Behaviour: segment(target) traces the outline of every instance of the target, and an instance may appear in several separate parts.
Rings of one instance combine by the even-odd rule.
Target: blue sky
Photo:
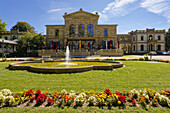
[[[64,24],[64,20],[63,15],[65,12],[70,13],[78,11],[81,8],[85,11],[93,13],[97,11],[100,15],[99,24],[118,24],[118,26],[117,33],[121,34],[125,34],[133,30],[140,29],[152,28],[159,29],[164,29],[168,30],[169,27],[170,29],[170,0],[0,0],[0,18],[1,18],[3,22],[7,23],[6,29],[9,30],[13,26],[19,21],[23,21],[27,22],[33,26],[38,33],[41,33],[46,34],[46,30],[45,25],[53,25]]]

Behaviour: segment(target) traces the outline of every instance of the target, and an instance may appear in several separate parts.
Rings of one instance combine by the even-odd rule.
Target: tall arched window
[[[158,51],[161,51],[161,45],[158,45]]]
[[[144,51],[144,45],[141,45],[141,51]]]
[[[79,37],[83,37],[84,35],[84,25],[82,24],[80,24],[78,28],[78,33]]]
[[[93,26],[94,25],[90,24],[88,26],[88,37],[93,37]]]
[[[75,28],[74,24],[71,24],[69,28],[69,35],[70,37],[74,37],[75,35]]]

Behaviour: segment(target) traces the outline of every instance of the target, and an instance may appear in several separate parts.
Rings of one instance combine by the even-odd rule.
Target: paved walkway
[[[117,59],[124,58],[128,59],[137,58],[144,58],[144,56],[142,55],[125,55],[121,57],[105,57],[101,56],[103,57],[97,56],[93,55],[95,56],[90,56],[86,58],[100,58],[104,59],[109,58]],[[157,59],[170,60],[170,54],[169,56],[159,55],[155,55],[157,56],[152,56],[152,59]],[[22,57],[18,58],[6,58],[9,59],[26,59],[35,58],[33,57]],[[1,57],[0,60],[2,59]],[[149,57],[150,59],[150,56]]]
[[[117,59],[124,58],[128,59],[139,58],[144,58],[144,55],[125,55],[121,57],[104,57],[90,56],[86,58],[104,58],[102,59],[110,58]],[[157,59],[170,60],[170,56],[156,55],[157,56],[152,56],[152,59]],[[148,56],[149,58],[151,57],[149,56]]]

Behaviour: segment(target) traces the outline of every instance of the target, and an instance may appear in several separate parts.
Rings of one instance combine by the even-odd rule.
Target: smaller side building
[[[133,37],[129,34],[117,34],[118,45],[119,47],[117,48],[122,49],[123,49],[124,53],[125,54],[132,53],[132,48],[131,50],[132,46],[132,38],[130,37]]]
[[[10,30],[12,31],[0,32],[0,53],[2,56],[3,57],[5,55],[13,55],[14,52],[16,52],[16,48],[18,39],[19,38],[24,35],[23,32],[19,32],[18,30]]]
[[[147,29],[145,30],[138,30],[129,32],[129,36],[130,34],[132,39],[131,44],[131,52],[134,53],[145,53],[151,51],[157,51],[155,52],[165,51],[165,32],[166,34],[165,30],[159,30],[151,29]]]

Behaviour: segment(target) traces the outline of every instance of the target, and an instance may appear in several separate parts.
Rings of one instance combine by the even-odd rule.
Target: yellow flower
[[[22,102],[24,99],[24,97],[21,97]]]
[[[7,101],[10,103],[11,101],[12,100]]]
[[[107,103],[104,104],[107,105]]]
[[[102,97],[102,102],[104,102],[104,99]]]
[[[118,98],[117,94],[116,96],[115,96],[117,100]]]
[[[13,98],[13,102],[15,102],[15,98]]]
[[[22,94],[24,92],[21,91],[20,93]]]
[[[121,101],[118,101],[118,104],[121,104]]]

